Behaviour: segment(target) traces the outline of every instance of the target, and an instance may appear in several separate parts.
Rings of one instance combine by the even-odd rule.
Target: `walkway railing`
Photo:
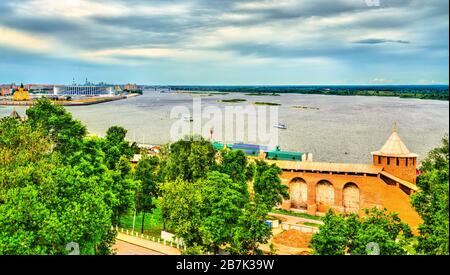
[[[150,241],[167,246],[179,249],[180,250],[184,250],[187,248],[186,247],[181,240],[176,239],[175,241],[163,239],[163,238],[152,236],[127,229],[121,228],[116,225],[115,227],[111,225],[111,230],[116,230],[114,231],[118,232],[131,236]]]

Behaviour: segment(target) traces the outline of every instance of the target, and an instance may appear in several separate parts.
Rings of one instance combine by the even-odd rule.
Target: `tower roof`
[[[22,118],[20,116],[15,109],[14,108],[10,115],[11,118],[20,119]]]
[[[410,152],[406,146],[402,141],[400,137],[397,132],[397,126],[398,125],[394,124],[391,135],[383,146],[379,151],[373,152],[371,153],[374,155],[388,156],[397,157],[417,157],[418,155]]]

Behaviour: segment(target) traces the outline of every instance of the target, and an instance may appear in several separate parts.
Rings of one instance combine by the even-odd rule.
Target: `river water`
[[[159,91],[144,91],[144,95],[129,99],[88,106],[66,107],[75,117],[86,124],[90,133],[102,136],[110,126],[117,125],[125,127],[128,131],[128,140],[151,144],[164,144],[176,138],[173,134],[174,125],[185,127],[190,122],[184,122],[175,117],[171,118],[171,112],[176,108],[186,108],[186,113],[193,110],[193,99],[197,100],[201,99],[201,108],[213,110],[217,115],[226,114],[229,108],[240,107],[245,110],[267,110],[266,122],[256,124],[264,126],[266,131],[272,132],[272,144],[279,144],[283,150],[307,152],[312,153],[314,161],[357,163],[371,163],[371,152],[380,149],[389,136],[394,122],[398,122],[398,133],[410,151],[420,155],[419,160],[423,159],[429,150],[440,144],[441,138],[449,132],[449,101],[441,101],[384,97],[313,95],[285,94],[278,96],[248,96],[238,93],[231,93],[222,95],[202,96],[187,94],[160,93]],[[202,134],[206,137],[210,136],[209,129],[213,128],[213,139],[228,142],[270,143],[266,138],[260,138],[258,130],[253,129],[254,121],[251,113],[250,116],[229,122],[224,119],[214,123],[204,118],[201,122]],[[281,104],[277,107],[272,107],[273,114],[269,117],[269,107],[256,107],[252,102],[269,102]],[[9,115],[14,107],[0,107],[0,117]],[[239,99],[248,100],[240,103],[223,103],[218,101],[225,99]],[[278,130],[273,127],[274,122],[282,122],[288,127],[284,130]],[[15,107],[21,116],[25,113],[26,107]],[[296,109],[292,106],[307,106],[313,109]],[[242,130],[238,125],[245,125]],[[195,115],[193,126],[197,120]]]

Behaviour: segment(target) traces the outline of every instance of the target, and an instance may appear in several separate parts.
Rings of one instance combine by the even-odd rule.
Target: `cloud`
[[[368,39],[364,39],[356,41],[353,43],[362,44],[380,44],[391,43],[406,44],[410,44],[410,41],[401,40],[383,39],[374,38],[370,38]]]
[[[44,53],[51,50],[52,46],[52,42],[49,40],[38,36],[31,33],[24,32],[9,28],[0,26],[0,46],[9,47],[19,49],[26,51],[36,52],[40,52]]]
[[[394,83],[394,81],[390,79],[379,78],[375,78],[369,81],[370,84],[389,84]]]
[[[416,71],[426,69],[432,72],[429,78],[442,79],[442,74],[448,71],[448,1],[424,0],[381,0],[380,7],[368,7],[364,0],[135,0],[25,0],[21,1],[1,0],[0,8],[3,12],[0,21],[0,48],[41,55],[41,60],[58,60],[70,64],[80,62],[88,66],[113,65],[168,68],[183,67],[193,64],[211,67],[210,74],[220,74],[232,64],[243,65],[241,74],[245,75],[252,71],[266,71],[261,75],[266,75],[282,65],[288,75],[295,75],[295,69],[303,65],[318,66],[305,73],[312,79],[318,79],[312,72],[328,71],[327,66],[346,66],[349,80],[364,67],[368,73],[358,79],[373,79],[375,74],[379,79],[395,78],[376,72],[385,67],[398,74],[403,71],[413,79]],[[0,65],[8,65],[9,59],[2,59]]]

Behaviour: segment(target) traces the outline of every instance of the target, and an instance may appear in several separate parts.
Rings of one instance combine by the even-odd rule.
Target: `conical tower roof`
[[[410,152],[406,146],[402,141],[400,137],[397,132],[397,126],[398,125],[394,124],[391,135],[386,142],[379,151],[373,152],[371,153],[374,155],[386,156],[397,157],[417,157],[418,155]]]
[[[15,109],[14,108],[10,115],[11,118],[21,119],[21,117]]]

